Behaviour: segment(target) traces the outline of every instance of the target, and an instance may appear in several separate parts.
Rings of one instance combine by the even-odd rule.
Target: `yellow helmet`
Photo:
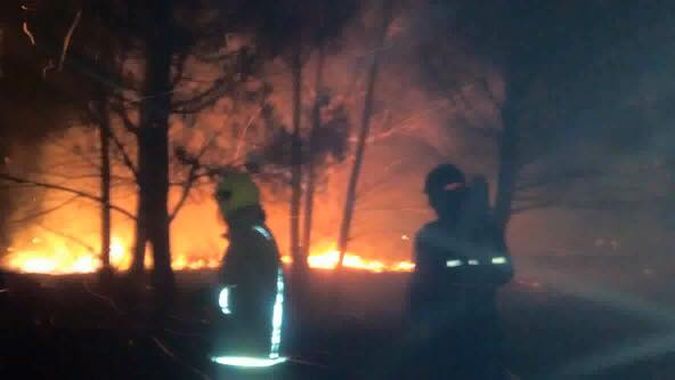
[[[260,193],[258,188],[249,175],[245,173],[229,173],[220,179],[216,187],[215,197],[222,215],[226,217],[231,215],[235,211],[244,207],[260,204]]]

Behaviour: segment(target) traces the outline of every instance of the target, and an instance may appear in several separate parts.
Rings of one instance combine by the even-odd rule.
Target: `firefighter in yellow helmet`
[[[223,365],[255,367],[274,365],[283,361],[279,354],[283,314],[284,280],[277,245],[271,232],[265,224],[265,215],[260,203],[260,191],[247,173],[230,173],[221,178],[216,187],[215,197],[221,214],[228,226],[229,246],[225,255],[219,277],[220,284],[218,298],[218,303],[224,325],[223,331],[219,332],[212,360]]]

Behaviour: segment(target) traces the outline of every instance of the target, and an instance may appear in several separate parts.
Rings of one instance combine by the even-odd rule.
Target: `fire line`
[[[100,261],[97,254],[88,250],[76,252],[64,242],[58,241],[52,241],[46,242],[36,236],[32,239],[31,246],[24,248],[10,248],[7,255],[2,262],[2,266],[15,271],[26,273],[52,274],[57,275],[79,273],[91,273],[100,268]],[[411,272],[414,268],[414,263],[406,260],[386,262],[382,260],[370,259],[352,252],[347,252],[343,263],[344,267],[353,270],[366,271],[374,273],[391,272]],[[171,263],[174,270],[181,271],[208,269],[214,269],[220,266],[220,254],[209,257],[192,258],[182,254],[175,254]],[[316,270],[333,270],[338,267],[339,257],[339,250],[331,247],[320,249],[311,253],[307,260],[309,267]],[[130,254],[123,240],[114,236],[111,241],[110,252],[112,265],[119,270],[128,269],[130,261]],[[290,256],[283,256],[282,261],[286,266],[292,263]]]

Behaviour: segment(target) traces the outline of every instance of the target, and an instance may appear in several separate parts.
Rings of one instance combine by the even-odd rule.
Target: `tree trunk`
[[[300,134],[301,110],[301,89],[302,79],[301,46],[299,41],[293,56],[291,64],[293,88],[293,125],[291,147],[291,185],[290,214],[290,253],[293,260],[290,276],[288,321],[290,346],[295,346],[299,341],[300,326],[303,326],[305,306],[304,302],[307,276],[306,262],[303,258],[299,237],[300,229],[300,211],[302,196],[302,156]]]
[[[303,260],[306,260],[310,253],[311,247],[311,235],[313,220],[313,201],[315,189],[315,183],[316,175],[314,167],[315,155],[315,138],[321,122],[320,115],[320,103],[321,99],[320,95],[322,86],[322,76],[324,61],[324,53],[323,46],[319,46],[316,71],[315,88],[315,100],[312,111],[312,127],[309,135],[308,146],[307,174],[305,195],[304,219],[302,240],[303,254]]]
[[[300,42],[293,55],[292,62],[293,104],[293,124],[291,154],[291,191],[292,191],[290,203],[290,252],[293,259],[293,266],[295,271],[300,270],[307,263],[303,263],[300,244],[300,213],[302,190],[301,186],[302,174],[302,150],[300,132],[301,116],[302,66],[300,54]]]
[[[130,270],[133,277],[138,278],[142,277],[144,270],[144,264],[145,252],[147,241],[147,233],[146,228],[147,224],[145,215],[147,214],[144,202],[147,197],[141,194],[140,177],[140,164],[139,166],[138,174],[139,180],[139,185],[138,202],[136,216],[136,221],[134,241],[132,256],[132,264]]]
[[[11,211],[9,200],[11,199],[9,192],[5,186],[0,187],[0,215],[4,215],[4,217],[0,218],[0,249],[4,253],[9,245],[9,236],[8,236],[6,223]],[[8,157],[4,145],[9,139],[3,139],[3,133],[0,131],[0,172],[5,172],[7,169],[7,164],[6,157]]]
[[[102,266],[101,270],[104,277],[108,277],[112,272],[110,261],[111,225],[110,200],[110,184],[111,180],[110,157],[110,128],[109,117],[106,100],[103,98],[99,100],[99,113],[100,117],[99,124],[100,151],[101,169],[101,183],[101,260]]]
[[[173,292],[175,285],[171,264],[169,237],[169,220],[167,208],[168,190],[168,124],[170,112],[170,72],[172,52],[171,47],[171,1],[155,0],[149,6],[154,17],[146,36],[146,51],[144,96],[141,106],[141,123],[138,133],[138,154],[139,210],[136,235],[137,239],[134,254],[134,270],[142,272],[144,251],[146,241],[151,244],[153,256],[152,282],[161,304],[170,297]]]
[[[345,254],[348,246],[351,225],[356,199],[356,190],[365,152],[366,142],[370,128],[370,122],[372,111],[372,106],[374,95],[374,89],[378,72],[379,60],[379,50],[384,44],[387,29],[391,16],[391,1],[385,0],[383,7],[383,13],[382,24],[378,33],[378,39],[377,48],[372,54],[372,58],[367,81],[367,85],[361,122],[361,127],[358,138],[354,161],[348,184],[342,221],[340,227],[338,239],[339,260],[338,267],[342,269]]]
[[[511,216],[511,212],[515,194],[515,190],[519,167],[518,162],[518,143],[519,137],[518,114],[517,106],[519,98],[519,94],[514,90],[513,85],[508,84],[505,103],[502,107],[501,113],[503,128],[499,142],[499,163],[498,182],[494,215],[497,226],[503,240],[505,241],[506,228]]]

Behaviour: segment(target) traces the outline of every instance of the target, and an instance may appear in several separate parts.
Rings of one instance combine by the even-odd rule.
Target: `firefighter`
[[[436,220],[426,225],[417,233],[415,241],[415,267],[410,288],[410,314],[414,335],[419,338],[421,348],[415,361],[429,372],[425,377],[432,378],[483,379],[507,379],[501,360],[501,336],[496,305],[497,289],[513,277],[511,259],[490,215],[487,182],[482,178],[477,179],[468,187],[464,174],[453,165],[443,164],[431,171],[426,178],[425,189],[430,204],[437,216]]]
[[[225,255],[219,277],[220,287],[217,299],[224,328],[218,334],[213,360],[218,363],[231,366],[262,367],[278,364],[284,360],[279,354],[283,314],[284,280],[277,245],[271,232],[265,224],[265,214],[260,204],[259,190],[247,173],[233,173],[225,176],[217,184],[215,196],[221,215],[228,226],[229,246]]]

